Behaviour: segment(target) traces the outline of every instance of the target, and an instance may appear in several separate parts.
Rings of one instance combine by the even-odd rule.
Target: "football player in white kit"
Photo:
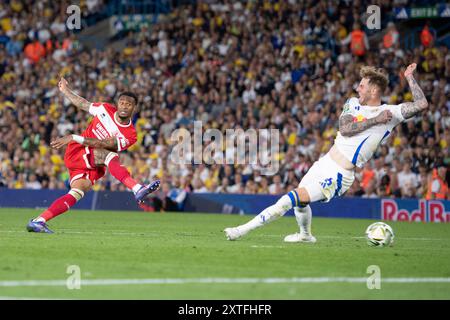
[[[235,240],[245,235],[249,232],[272,221],[284,215],[289,209],[293,208],[300,231],[285,237],[284,242],[316,242],[316,238],[311,233],[311,224],[312,214],[309,203],[319,201],[328,202],[334,197],[343,195],[351,186],[354,180],[355,167],[363,167],[365,163],[371,159],[376,149],[389,135],[396,125],[424,110],[429,106],[424,94],[412,75],[417,65],[413,63],[403,72],[413,94],[414,102],[408,102],[397,105],[391,105],[381,104],[381,96],[388,84],[388,77],[384,70],[373,67],[363,67],[360,72],[361,80],[357,88],[359,98],[351,98],[347,100],[339,119],[339,130],[334,144],[326,155],[316,161],[301,181],[298,187],[282,197],[273,205],[267,208],[247,223],[239,226],[225,229],[224,231],[228,240]]]

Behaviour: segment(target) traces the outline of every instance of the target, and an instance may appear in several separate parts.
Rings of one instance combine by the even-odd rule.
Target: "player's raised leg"
[[[65,195],[55,200],[47,210],[46,210],[40,215],[34,219],[30,220],[26,228],[29,232],[48,233],[53,233],[53,231],[48,228],[47,223],[50,220],[63,213],[67,211],[83,198],[85,193],[91,189],[92,185],[91,181],[87,179],[79,179],[72,182],[70,191]]]
[[[288,193],[280,198],[275,204],[267,208],[251,220],[245,224],[232,228],[226,228],[224,231],[228,240],[235,240],[245,235],[249,232],[264,225],[273,221],[284,215],[288,210],[293,208],[302,204],[309,204],[310,200],[310,197],[307,190],[303,187],[298,188],[293,190]]]
[[[142,202],[146,196],[155,191],[159,188],[160,184],[160,180],[154,181],[147,185],[142,185],[135,181],[131,176],[130,172],[120,163],[118,154],[110,151],[101,149],[99,150],[95,149],[94,152],[95,157],[96,165],[104,162],[112,176],[118,180],[134,193],[137,202]],[[107,153],[105,158],[104,156],[105,152]]]

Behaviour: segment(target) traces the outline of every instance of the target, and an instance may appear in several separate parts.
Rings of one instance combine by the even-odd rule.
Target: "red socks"
[[[77,202],[76,198],[72,195],[71,194],[67,194],[63,196],[54,201],[50,207],[39,216],[43,218],[47,221],[48,221],[61,214],[67,211]]]
[[[109,154],[106,159],[105,163],[107,164],[109,171],[113,177],[114,177],[126,186],[128,189],[133,190],[133,186],[134,188],[138,183],[133,179],[128,171],[119,161],[119,157],[116,155],[111,156],[111,154]]]

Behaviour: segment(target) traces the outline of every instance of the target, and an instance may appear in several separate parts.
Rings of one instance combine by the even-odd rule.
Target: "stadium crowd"
[[[328,151],[337,133],[339,116],[347,97],[354,96],[362,64],[384,67],[390,75],[390,83],[383,96],[382,103],[395,104],[413,99],[402,73],[409,63],[418,62],[417,79],[429,101],[428,111],[401,125],[377,151],[375,158],[358,171],[357,179],[345,196],[380,197],[430,197],[431,186],[445,182],[448,186],[450,157],[450,53],[447,47],[429,43],[410,50],[403,48],[398,35],[370,46],[357,53],[349,42],[355,30],[364,33],[362,12],[366,1],[342,2],[253,2],[223,1],[219,3],[199,2],[195,5],[175,8],[170,15],[156,24],[128,34],[125,48],[117,52],[111,47],[95,49],[83,48],[73,34],[65,33],[63,11],[48,2],[41,6],[46,15],[33,15],[31,11],[17,10],[18,0],[0,6],[0,21],[3,37],[0,48],[0,186],[11,188],[66,188],[68,177],[63,160],[63,151],[50,149],[51,139],[71,133],[81,134],[91,116],[78,110],[61,96],[56,86],[62,75],[79,94],[91,101],[114,101],[118,92],[128,89],[139,94],[140,106],[134,120],[138,133],[138,142],[120,158],[136,178],[147,182],[158,177],[164,181],[161,194],[168,194],[173,189],[188,192],[214,192],[260,194],[282,194],[296,187],[313,162]],[[261,174],[261,165],[203,164],[175,164],[169,160],[174,143],[170,139],[174,129],[185,128],[193,132],[194,121],[202,121],[203,130],[215,128],[225,133],[226,129],[278,129],[280,134],[280,150],[275,156],[280,165],[279,171],[271,176]],[[108,175],[95,186],[93,190],[126,190],[122,185]],[[383,12],[393,9],[379,0]],[[395,30],[395,24],[390,24],[386,30]]]

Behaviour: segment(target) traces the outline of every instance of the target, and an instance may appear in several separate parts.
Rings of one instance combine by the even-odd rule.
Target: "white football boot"
[[[316,243],[317,240],[316,239],[314,236],[305,234],[306,233],[296,233],[288,235],[284,238],[284,242],[288,242],[292,243],[296,242],[311,243]]]
[[[241,233],[237,227],[230,227],[232,228],[228,228],[224,229],[224,230],[227,240],[236,240],[243,236],[244,234]]]

